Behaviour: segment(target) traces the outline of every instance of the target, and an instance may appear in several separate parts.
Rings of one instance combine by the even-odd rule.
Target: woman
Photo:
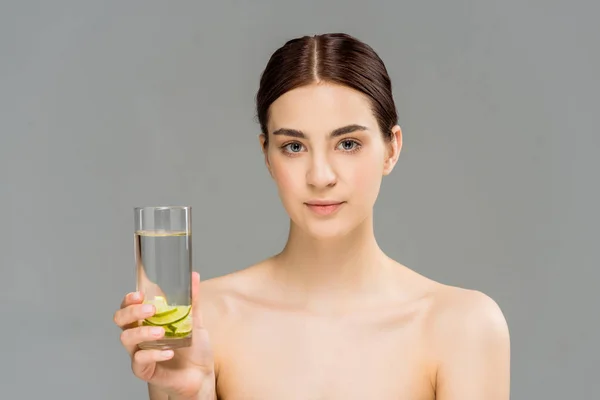
[[[174,351],[138,350],[137,343],[162,337],[147,326],[138,326],[138,321],[153,314],[154,308],[144,309],[140,293],[128,293],[115,316],[115,323],[123,329],[121,340],[132,358],[133,373],[149,383],[150,399],[258,399],[262,400],[323,399],[373,399],[504,400],[509,398],[509,336],[505,319],[495,302],[480,292],[443,285],[421,276],[386,256],[375,241],[373,225],[373,209],[383,176],[391,174],[400,153],[403,138],[397,119],[390,81],[384,64],[369,46],[346,34],[327,34],[291,40],[273,54],[262,76],[257,97],[257,110],[262,133],[259,138],[266,166],[277,186],[280,197],[290,218],[289,239],[281,252],[253,266],[200,284],[199,276],[194,272],[192,286],[194,327],[191,347]]]

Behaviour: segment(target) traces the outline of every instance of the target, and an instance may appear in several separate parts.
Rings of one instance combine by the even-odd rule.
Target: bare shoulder
[[[227,297],[235,294],[238,290],[240,286],[240,281],[243,277],[245,270],[240,270],[216,277],[204,280],[201,277],[200,292],[203,305],[209,305],[212,307],[224,306],[223,302],[226,301]]]
[[[436,366],[436,392],[439,399],[445,400],[464,399],[508,399],[510,390],[510,342],[508,325],[503,313],[497,302],[483,292],[444,285],[439,285],[435,291],[434,300],[430,311],[428,328]]]
[[[233,314],[240,299],[250,296],[250,292],[260,284],[260,276],[263,265],[269,260],[265,260],[258,263],[236,271],[220,276],[204,280],[201,276],[200,292],[203,316],[206,321],[207,325],[215,325],[210,321],[222,321],[229,315]]]
[[[463,337],[497,340],[505,340],[508,335],[508,326],[503,313],[498,303],[488,295],[480,291],[438,284],[435,291],[433,305],[430,318],[434,331],[440,333],[441,337],[453,341],[457,338],[451,334],[459,334]]]
[[[471,337],[475,335],[492,339],[505,340],[508,334],[508,328],[506,320],[498,303],[486,294],[480,291],[442,284],[419,274],[401,264],[396,263],[402,268],[403,273],[400,277],[403,283],[402,290],[411,293],[414,298],[426,299],[428,304],[426,318],[428,331],[437,341],[446,339],[451,342],[455,341],[457,333],[461,337]]]

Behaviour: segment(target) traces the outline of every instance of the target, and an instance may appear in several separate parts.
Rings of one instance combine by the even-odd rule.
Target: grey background
[[[0,6],[0,268],[1,329],[0,398],[15,399],[55,398],[76,399],[144,399],[146,386],[133,376],[112,317],[124,294],[134,287],[132,237],[134,205],[185,204],[194,207],[194,264],[205,279],[243,268],[281,249],[288,221],[261,159],[253,102],[259,76],[270,54],[288,39],[305,34],[343,30],[364,40],[377,50],[389,68],[404,134],[404,149],[395,172],[385,180],[376,209],[376,234],[387,254],[421,273],[442,282],[483,291],[500,303],[510,326],[512,341],[512,399],[596,399],[600,390],[598,298],[599,150],[598,122],[600,7],[592,1],[324,1],[75,1],[3,1]]]

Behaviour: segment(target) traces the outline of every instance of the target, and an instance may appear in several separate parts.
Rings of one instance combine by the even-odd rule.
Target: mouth
[[[340,208],[346,202],[319,200],[314,200],[316,201],[311,201],[304,203],[310,210],[319,215],[331,215]]]

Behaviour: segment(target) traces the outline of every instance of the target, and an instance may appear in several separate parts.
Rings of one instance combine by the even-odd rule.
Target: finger
[[[124,314],[120,310],[129,306],[133,304],[138,304],[143,302],[143,294],[140,292],[131,292],[124,296],[119,309],[115,313],[113,318],[116,325],[123,329],[123,325],[119,324],[120,318],[122,318],[121,314]]]
[[[200,290],[200,277],[198,272],[192,272],[192,319],[193,327],[200,330],[203,326],[202,319],[201,307]]]
[[[131,357],[137,349],[138,344],[143,342],[156,340],[163,337],[165,333],[164,329],[162,327],[146,326],[142,326],[124,330],[121,334],[121,342]]]
[[[129,293],[124,297],[120,306],[120,308],[124,308],[129,305],[142,303],[143,301],[143,293],[137,291],[135,292],[131,292]]]
[[[133,355],[132,362],[132,370],[137,377],[143,380],[148,381],[153,378],[157,367],[156,363],[168,360],[172,358],[174,354],[173,350],[139,350]]]
[[[151,316],[156,312],[155,306],[151,304],[133,304],[126,307],[115,312],[114,319],[115,324],[123,329],[128,329],[132,327],[137,325],[138,321],[142,320]]]

